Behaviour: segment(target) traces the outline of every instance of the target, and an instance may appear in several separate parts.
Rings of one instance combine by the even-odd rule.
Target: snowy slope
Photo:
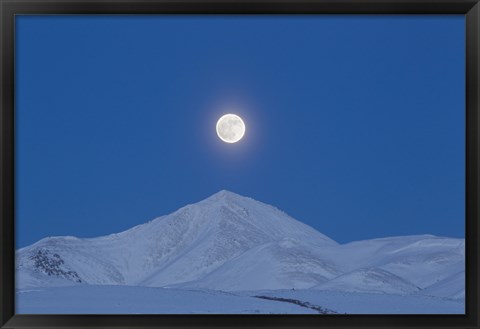
[[[399,294],[411,294],[455,298],[464,297],[464,282],[460,273],[464,272],[465,247],[463,239],[444,238],[429,235],[393,237],[354,242],[341,245],[310,227],[292,218],[275,207],[226,191],[221,191],[206,199],[123,232],[91,239],[81,239],[73,237],[56,237],[43,239],[32,245],[17,251],[17,288],[22,289],[71,285],[126,285],[152,287],[196,288],[229,291],[239,291],[273,289],[303,289],[314,288],[318,290]]]
[[[239,256],[227,262],[221,267],[199,280],[183,284],[184,287],[195,287],[227,291],[255,290],[260,289],[309,288],[334,277],[340,274],[335,263],[325,260],[322,253],[322,249],[304,242],[286,239],[279,241],[267,243],[251,249]]]
[[[339,276],[329,281],[315,287],[315,289],[324,290],[328,290],[350,292],[385,293],[390,294],[398,294],[405,295],[417,292],[421,289],[411,283],[387,271],[377,268],[362,268]]]
[[[419,292],[419,294],[430,296],[435,296],[447,298],[452,299],[465,299],[465,271],[460,271],[426,288]]]

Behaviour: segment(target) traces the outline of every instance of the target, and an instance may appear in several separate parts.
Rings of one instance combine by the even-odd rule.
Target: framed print
[[[1,0],[1,231],[0,276],[1,328],[211,328],[427,328],[479,328],[479,211],[478,207],[479,9],[478,1],[269,1],[241,2],[227,1],[45,1]]]

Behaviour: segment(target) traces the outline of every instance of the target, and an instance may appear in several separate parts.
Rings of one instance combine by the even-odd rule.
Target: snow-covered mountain
[[[464,241],[460,239],[443,238],[431,236],[415,236],[377,239],[340,245],[331,239],[274,207],[227,191],[221,191],[206,199],[123,232],[97,238],[83,239],[72,237],[50,237],[17,251],[17,289],[71,285],[127,285],[153,287],[197,288],[228,291],[239,291],[313,288],[327,290],[404,294],[418,294],[425,290],[430,295],[460,299],[464,290]]]
[[[421,294],[430,290],[430,295],[451,298],[461,298],[465,290],[465,239],[459,239],[440,237],[429,235],[392,237],[353,242],[339,246],[330,252],[332,257],[343,260],[339,264],[344,275],[338,277],[325,284],[321,284],[314,288],[328,290],[396,293],[401,294],[416,293]],[[444,290],[443,284],[454,286]],[[456,277],[450,281],[446,279]],[[436,289],[430,289],[433,285]]]

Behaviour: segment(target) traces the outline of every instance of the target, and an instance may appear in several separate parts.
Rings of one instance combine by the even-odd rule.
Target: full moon
[[[217,122],[216,127],[216,131],[219,138],[223,141],[227,143],[235,143],[239,141],[244,136],[245,132],[245,125],[242,119],[238,116],[234,114],[224,114]]]

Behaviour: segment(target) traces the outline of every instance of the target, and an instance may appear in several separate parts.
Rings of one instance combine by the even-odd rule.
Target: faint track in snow
[[[299,300],[294,299],[277,297],[264,296],[258,295],[260,296],[254,296],[252,297],[263,299],[282,302],[290,303],[295,304],[299,306],[311,309],[316,311],[320,314],[338,314],[338,312],[336,312],[327,308],[325,308],[320,306],[314,305],[308,302],[303,302]]]

